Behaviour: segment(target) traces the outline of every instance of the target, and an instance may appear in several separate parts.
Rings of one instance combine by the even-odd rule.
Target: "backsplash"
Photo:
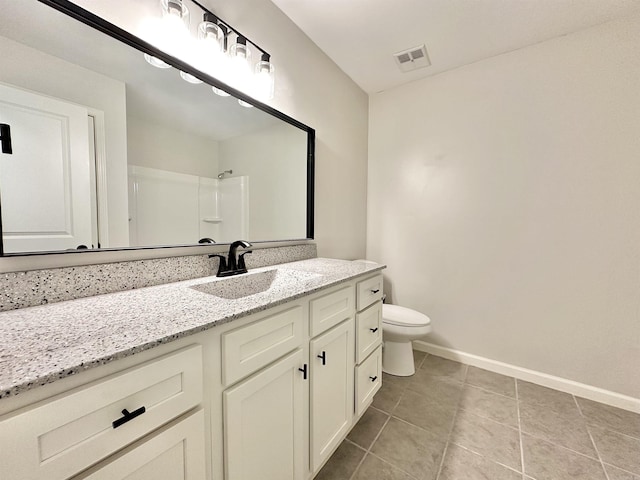
[[[0,311],[4,311],[139,288],[186,280],[214,275],[217,270],[218,258],[211,259],[206,255],[197,255],[91,265],[0,274]],[[252,254],[245,257],[248,269],[314,258],[318,256],[315,244],[302,244],[291,246],[255,249]]]

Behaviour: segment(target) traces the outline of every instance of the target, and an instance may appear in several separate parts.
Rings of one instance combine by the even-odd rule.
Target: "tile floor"
[[[417,373],[413,377],[403,378],[384,375],[382,387],[371,406],[317,476],[315,480],[574,480],[640,480],[640,415],[519,380],[415,351]]]

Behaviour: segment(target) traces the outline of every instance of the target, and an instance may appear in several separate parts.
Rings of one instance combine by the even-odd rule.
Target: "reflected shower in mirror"
[[[210,85],[186,83],[175,68],[159,69],[144,61],[143,53],[36,0],[3,1],[0,22],[0,54],[4,60],[0,75],[0,124],[10,125],[12,153],[0,153],[0,193],[4,254],[69,250],[84,246],[91,249],[186,245],[197,245],[199,239],[209,238],[223,244],[241,238],[254,242],[310,238],[311,183],[313,162],[308,160],[313,130],[269,108],[243,108],[234,97],[215,96]]]

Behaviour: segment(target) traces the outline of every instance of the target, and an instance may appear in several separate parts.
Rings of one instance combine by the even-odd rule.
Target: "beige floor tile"
[[[518,398],[519,402],[523,404],[533,404],[545,406],[555,413],[569,415],[577,411],[577,407],[574,399],[572,395],[545,387],[521,380],[517,380]]]
[[[635,475],[629,472],[624,471],[615,467],[609,465],[605,465],[605,469],[607,473],[610,480],[640,480],[640,475]]]
[[[396,377],[389,375],[383,373],[382,386],[374,397],[372,405],[376,408],[386,412],[392,412],[409,384],[409,380],[405,377]]]
[[[449,441],[486,457],[491,460],[498,462],[515,469],[521,471],[521,459],[519,434],[518,430],[462,410],[457,413],[451,436]]]
[[[354,477],[353,480],[414,480],[410,476],[388,463],[368,453],[367,456]]]
[[[406,388],[427,397],[449,404],[457,404],[459,400],[463,387],[463,383],[448,377],[436,377],[431,375],[423,370],[418,370]]]
[[[526,474],[531,476],[537,480],[607,480],[603,468],[600,462],[551,443],[524,434],[522,435],[524,458],[524,469]]]
[[[451,443],[448,447],[439,480],[522,480],[522,474],[513,471],[486,458],[471,452]]]
[[[578,397],[576,398],[584,416],[586,417],[588,423],[615,431],[638,438],[640,438],[640,414],[621,409]]]
[[[444,377],[451,378],[458,381],[464,381],[466,375],[467,365],[457,362],[432,355],[428,355],[422,363],[420,370],[426,372],[430,375],[437,377]]]
[[[465,385],[460,402],[460,407],[472,413],[489,418],[498,422],[509,425],[514,427],[518,427],[517,408],[517,404],[515,399],[496,394],[470,385]]]
[[[469,365],[466,378],[466,383],[488,390],[492,392],[511,397],[515,397],[515,380],[514,378],[492,372],[475,367]]]
[[[631,472],[640,476],[640,439],[592,426],[590,430],[599,453],[604,463],[610,464]]]
[[[563,414],[557,413],[545,405],[520,403],[520,422],[522,431],[543,439],[597,459],[597,455],[588,432],[585,420],[576,409]]]
[[[371,452],[414,477],[426,480],[434,480],[438,470],[445,444],[437,435],[394,418],[391,418],[372,447]]]
[[[357,446],[347,441],[343,441],[342,443],[316,476],[314,480],[347,480],[352,476],[366,452]]]
[[[363,414],[363,415],[348,435],[347,438],[358,445],[368,450],[389,417],[388,414],[371,407]]]
[[[409,390],[407,390],[398,405],[394,411],[393,415],[410,423],[418,426],[431,432],[439,437],[443,441],[445,441],[450,431],[456,409],[455,404],[451,404],[429,397],[425,397]]]
[[[427,355],[425,352],[421,352],[416,350],[413,350],[414,364],[416,369],[418,371]]]

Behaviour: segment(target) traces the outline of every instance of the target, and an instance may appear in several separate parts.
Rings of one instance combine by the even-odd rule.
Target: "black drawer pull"
[[[370,377],[371,381],[374,382],[376,381],[378,377],[376,376],[372,376],[374,377]]]
[[[374,328],[370,328],[370,330],[373,334],[374,333],[378,331],[378,327]]]
[[[123,409],[122,412],[123,417],[120,418],[112,422],[113,428],[117,428],[122,425],[139,416],[146,412],[146,408],[143,406],[138,409],[130,413],[127,409]]]
[[[375,294],[379,292],[381,290],[379,289],[373,289],[371,290],[370,290],[372,294]]]
[[[326,351],[322,351],[322,354],[316,356],[322,360],[322,365],[326,365]]]
[[[297,369],[303,373],[303,379],[306,380],[307,378],[307,372],[308,372],[307,368],[307,364],[304,364],[303,368],[301,368]]]

